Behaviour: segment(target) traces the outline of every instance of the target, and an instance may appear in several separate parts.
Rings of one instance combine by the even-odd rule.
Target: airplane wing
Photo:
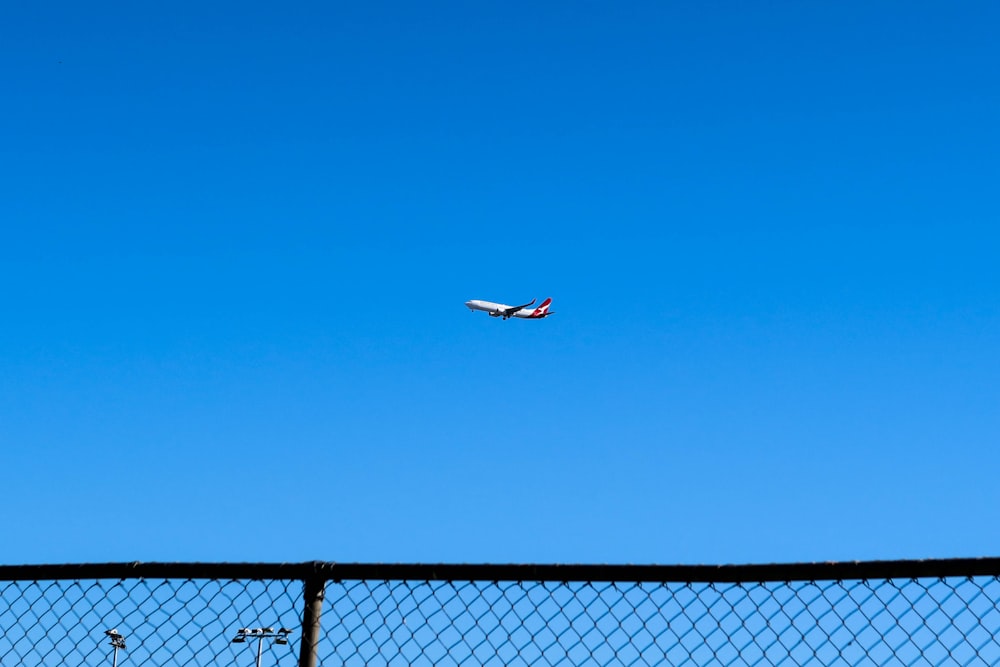
[[[506,319],[512,316],[521,309],[526,308],[532,306],[535,302],[534,298],[529,302],[522,305],[510,307],[502,310],[501,312],[504,319]]]

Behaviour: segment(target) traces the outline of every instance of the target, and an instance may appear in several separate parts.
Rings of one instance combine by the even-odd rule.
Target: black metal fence
[[[299,564],[126,564],[0,567],[0,664],[6,665],[287,665],[662,665],[1000,665],[1000,559],[955,560],[744,566],[614,566]],[[106,632],[116,630],[126,648],[114,649]]]

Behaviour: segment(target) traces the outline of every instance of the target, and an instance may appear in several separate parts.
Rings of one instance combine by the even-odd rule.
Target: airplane
[[[547,298],[536,308],[531,308],[535,302],[535,298],[523,305],[513,306],[481,300],[471,300],[464,303],[472,311],[483,311],[488,313],[490,317],[500,317],[505,320],[514,317],[526,319],[541,319],[553,314],[548,310],[552,302],[552,298]]]

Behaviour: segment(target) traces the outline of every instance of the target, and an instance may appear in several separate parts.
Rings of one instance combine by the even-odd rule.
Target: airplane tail
[[[543,318],[553,313],[549,313],[549,307],[551,306],[552,300],[551,298],[547,298],[532,312],[531,317],[534,318]]]

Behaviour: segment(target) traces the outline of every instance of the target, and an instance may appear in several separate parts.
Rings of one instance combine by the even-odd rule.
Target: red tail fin
[[[541,318],[545,317],[549,314],[548,310],[551,304],[552,300],[551,298],[546,298],[532,313],[531,317],[536,318]]]

